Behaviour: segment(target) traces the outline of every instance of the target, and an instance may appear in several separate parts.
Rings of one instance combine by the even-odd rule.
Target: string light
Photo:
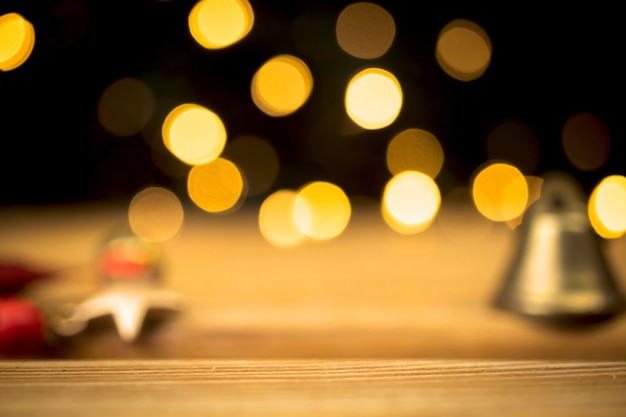
[[[35,32],[34,27],[31,22],[18,13],[8,13],[0,17],[0,71],[10,71],[16,69],[26,62],[33,50],[35,42]]]
[[[418,173],[430,178],[427,188],[431,189],[432,217],[437,215],[439,203],[437,179],[444,168],[444,162],[455,163],[445,155],[446,129],[430,130],[426,126],[409,128],[401,116],[412,117],[404,102],[416,100],[415,85],[420,83],[419,77],[409,78],[405,72],[411,63],[397,57],[406,50],[397,41],[408,18],[398,20],[389,10],[374,2],[354,2],[340,9],[305,16],[312,26],[318,17],[333,26],[338,55],[331,51],[313,56],[279,53],[272,55],[271,45],[261,53],[270,57],[244,76],[249,88],[249,99],[255,108],[272,119],[303,116],[292,126],[305,126],[299,121],[317,118],[314,111],[320,107],[327,113],[329,97],[345,110],[329,136],[343,137],[348,129],[355,138],[366,138],[358,152],[342,143],[351,153],[343,160],[347,166],[356,160],[355,154],[369,152],[380,160],[382,155],[365,147],[378,148],[387,141],[384,160],[392,178],[385,186],[383,215],[390,224],[402,217],[391,201],[401,179]],[[96,116],[101,128],[113,136],[131,138],[157,126],[163,142],[158,147],[152,137],[149,141],[154,163],[170,178],[187,180],[187,192],[193,201],[208,212],[231,212],[250,196],[266,197],[277,184],[300,166],[288,167],[280,156],[310,157],[311,149],[292,144],[293,149],[284,149],[280,138],[261,139],[250,122],[250,133],[235,141],[229,141],[220,101],[228,103],[234,95],[225,99],[210,89],[198,93],[195,102],[175,97],[182,89],[170,89],[153,73],[140,76],[124,76],[105,83],[97,104]],[[540,196],[541,176],[530,176],[539,166],[540,148],[537,134],[529,124],[517,119],[504,119],[485,129],[484,148],[488,161],[501,161],[477,170],[469,183],[475,208],[488,219],[507,223],[512,229],[521,222],[524,210]],[[267,26],[267,14],[257,14],[247,0],[199,0],[186,12],[188,36],[201,49],[193,53],[203,65],[216,65],[229,60],[234,62],[255,47],[260,38],[243,42],[260,22]],[[459,18],[447,21],[436,34],[432,58],[449,79],[466,83],[477,80],[486,74],[494,57],[491,36],[478,21]],[[603,168],[612,155],[609,130],[600,117],[582,110],[564,120],[560,148],[568,162],[578,171],[589,172]],[[0,71],[16,71],[27,61],[34,49],[35,27],[19,13],[0,15]],[[328,239],[311,230],[315,202],[301,203],[314,187],[331,184],[345,196],[342,224],[350,215],[348,196],[340,184],[321,181],[302,185],[295,196],[297,224],[309,238]],[[590,212],[596,224],[609,222],[606,214],[621,200],[605,198],[609,190],[620,189],[608,180],[594,191]],[[341,55],[342,61],[330,67],[336,79],[324,74],[317,59],[331,60]],[[162,58],[164,66],[183,62],[182,53],[166,52]],[[601,234],[621,233],[619,227],[605,225],[596,229]],[[217,86],[212,74],[203,74],[207,86]],[[162,118],[160,105],[170,99],[166,115]],[[302,20],[297,20],[292,29],[302,31]],[[311,113],[304,116],[301,110],[310,103]],[[333,137],[317,140],[333,146]],[[249,117],[240,117],[241,125],[247,125]],[[175,166],[166,156],[183,163]],[[249,110],[247,102],[235,107]],[[307,139],[313,149],[317,138]],[[180,75],[171,73],[164,78],[173,79]],[[326,235],[336,237],[342,232],[335,231]],[[324,169],[326,161],[315,161]],[[181,96],[192,94],[193,86]],[[245,71],[240,67],[236,68],[239,76]],[[431,109],[431,102],[419,107]],[[414,88],[408,95],[405,86]],[[395,134],[386,128],[395,127]]]

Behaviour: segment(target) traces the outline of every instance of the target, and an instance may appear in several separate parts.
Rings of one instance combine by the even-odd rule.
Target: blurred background
[[[382,27],[390,40],[381,55],[355,56],[345,51],[337,37],[340,12],[355,2],[319,0],[291,1],[250,0],[255,18],[244,38],[224,48],[208,49],[192,37],[188,21],[196,0],[55,0],[2,0],[0,14],[17,12],[34,25],[35,37],[32,53],[19,68],[0,71],[0,203],[4,205],[66,203],[80,201],[126,201],[148,185],[162,185],[186,200],[187,165],[171,155],[163,145],[162,126],[168,112],[181,103],[195,103],[212,110],[223,122],[227,135],[224,156],[237,154],[229,146],[242,137],[260,138],[279,163],[264,188],[248,198],[260,200],[279,188],[297,188],[313,180],[329,181],[341,187],[347,195],[380,199],[390,174],[385,153],[392,138],[407,128],[424,129],[436,137],[444,153],[443,164],[435,179],[442,193],[459,186],[468,186],[477,169],[490,160],[507,160],[527,176],[561,168],[575,175],[588,192],[606,175],[624,174],[623,70],[620,63],[623,49],[623,19],[615,7],[596,2],[552,8],[521,5],[393,1],[374,1],[391,16]],[[371,130],[357,125],[345,114],[344,95],[349,78],[369,65],[392,71],[402,88],[402,106],[392,123]],[[261,110],[251,97],[251,78],[266,61],[283,53],[299,58],[309,69],[313,85],[306,101],[291,113],[275,116]],[[483,29],[491,46],[488,66],[475,78],[461,81],[444,70],[436,58],[436,46],[441,30],[454,19],[467,19]],[[114,109],[138,102],[149,109],[137,129],[115,131],[101,119],[105,91],[122,79],[139,80],[149,100],[133,99],[112,105]],[[584,165],[569,157],[563,145],[563,132],[569,117],[583,112],[595,118],[595,139],[585,142],[583,154],[596,155],[595,162]],[[573,130],[588,129],[584,122]],[[381,28],[375,20],[370,29]]]

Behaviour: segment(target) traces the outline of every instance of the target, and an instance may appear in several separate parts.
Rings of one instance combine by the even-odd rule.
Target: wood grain
[[[304,359],[242,360],[226,360],[0,361],[0,416],[152,416],[310,416],[471,416],[507,415],[513,416],[623,416],[626,409],[626,362],[452,360]]]

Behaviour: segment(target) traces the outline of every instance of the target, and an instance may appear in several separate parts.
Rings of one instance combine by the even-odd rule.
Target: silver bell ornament
[[[496,308],[507,310],[552,326],[563,328],[582,328],[608,321],[624,311],[626,305],[613,273],[604,255],[601,237],[592,229],[587,210],[587,201],[578,183],[568,173],[554,172],[546,175],[542,186],[541,197],[529,207],[518,230],[519,236],[518,246],[501,285],[493,301]]]

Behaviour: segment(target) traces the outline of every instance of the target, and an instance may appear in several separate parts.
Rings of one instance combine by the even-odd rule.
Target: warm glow
[[[347,196],[341,188],[333,184],[322,181],[317,181],[308,184],[301,188],[297,193],[294,205],[294,211],[295,221],[300,230],[309,237],[316,240],[326,240],[334,238],[341,234],[347,226],[351,216],[351,207],[350,202]]]
[[[251,197],[261,195],[269,190],[274,183],[278,175],[280,166],[277,152],[269,142],[263,139],[253,136],[241,136],[229,142],[224,150],[223,156],[236,164],[241,170],[246,180],[248,188],[248,196]]]
[[[16,13],[10,13],[0,16],[0,71],[9,71],[17,68],[23,64],[29,57],[34,47],[35,37],[35,33],[33,25],[22,16]]]
[[[111,133],[118,136],[129,136],[139,132],[143,129],[151,118],[154,107],[154,97],[152,92],[148,86],[140,80],[134,78],[126,77],[118,80],[109,85],[102,94],[98,103],[98,120],[105,129]]]
[[[347,53],[357,58],[370,59],[378,58],[385,54],[391,46],[395,37],[396,29],[394,20],[387,10],[376,4],[368,2],[356,2],[343,9],[337,20],[336,29],[336,37],[341,48]]]
[[[227,137],[226,129],[220,118],[213,112],[199,105],[193,104],[183,104],[172,110],[167,116],[163,124],[162,131],[164,143],[168,150],[179,159],[189,165],[196,165],[205,164],[219,157],[224,149]]]
[[[262,65],[253,76],[251,87],[252,99],[259,109],[270,116],[277,117],[288,115],[302,107],[311,94],[313,86],[313,79],[310,70],[302,60],[289,55],[280,55],[269,60]]]
[[[570,162],[578,169],[585,171],[590,171],[601,167],[605,163],[609,156],[610,150],[610,136],[608,130],[602,121],[591,113],[584,112],[580,112],[569,117],[564,124],[562,132],[562,144],[565,154]]]
[[[246,0],[199,0],[192,9],[188,17],[188,24],[190,32],[195,41],[203,47],[209,49],[219,49],[227,47],[241,40],[249,33],[253,26],[254,20],[254,13],[250,3]]]
[[[449,23],[440,31],[436,46],[436,58],[440,66],[449,76],[462,81],[472,81],[482,76],[490,64],[492,52],[492,47],[490,39],[486,33],[480,26],[473,22],[462,19],[456,19]]]
[[[509,164],[503,163],[493,163],[480,170],[473,180],[472,189],[472,194],[475,205],[481,214],[493,221],[508,221],[516,218],[522,214],[527,206],[529,195],[528,185],[524,176],[517,168]]]
[[[434,179],[438,174],[442,168],[444,157],[443,151],[439,142],[433,134],[421,129],[414,128],[404,130],[393,138],[388,145],[386,155],[387,166],[390,172],[394,175],[406,170],[419,171],[429,176]]]
[[[517,217],[511,220],[507,221],[507,225],[513,230],[523,222],[523,217],[525,213],[529,206],[539,199],[541,195],[541,191],[544,180],[543,178],[534,176],[525,176],[528,187],[528,199],[526,207],[522,213]]]
[[[188,193],[192,201],[199,207],[207,212],[216,213],[221,213],[233,211],[239,207],[238,203],[242,202],[245,197],[245,192],[243,178],[237,166],[230,161],[223,158],[219,158],[205,164],[195,166],[190,170],[187,183]]]
[[[388,126],[395,121],[402,108],[403,100],[402,88],[394,75],[387,71],[379,68],[368,68],[358,73],[349,81],[345,95],[345,106],[348,116],[358,125],[368,130],[380,129]]]
[[[383,218],[390,227],[403,234],[410,234],[420,232],[428,228],[434,219],[440,207],[441,199],[439,188],[431,177],[423,173],[415,171],[404,171],[392,177],[387,184],[384,191],[381,207]]]
[[[184,219],[184,213],[182,205],[177,196],[172,192],[166,189],[159,187],[148,187],[135,195],[131,201],[128,213],[129,223],[132,230],[140,237],[148,241],[157,242],[164,242],[169,240],[176,236],[180,230]]]
[[[299,229],[295,222],[294,209],[297,192],[290,190],[280,190],[273,193],[264,200],[260,208],[258,220],[260,232],[265,239],[274,246],[283,248],[296,246],[304,241],[306,237],[303,232]]]
[[[588,205],[588,212],[591,224],[596,232],[604,238],[617,238],[622,236],[626,231],[626,177],[619,175],[611,175],[603,179],[594,189],[590,197]]]

